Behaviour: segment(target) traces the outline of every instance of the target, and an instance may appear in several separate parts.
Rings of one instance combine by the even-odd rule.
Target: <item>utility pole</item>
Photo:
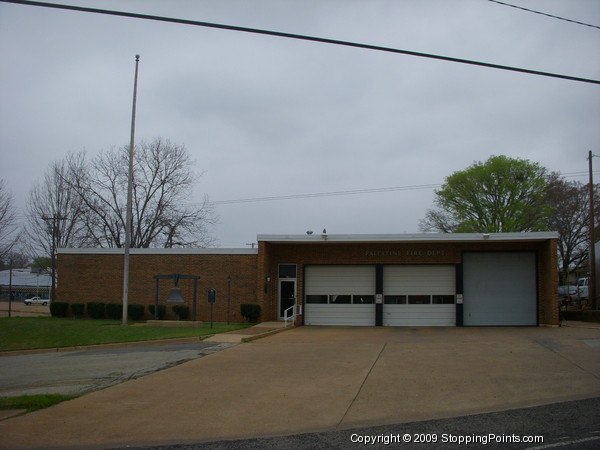
[[[64,217],[55,215],[51,217],[45,216],[41,217],[44,221],[48,222],[52,221],[51,236],[52,234],[51,251],[51,295],[50,297],[52,301],[56,301],[57,297],[56,296],[56,248],[58,237],[58,232],[57,221],[62,220],[67,220],[67,217]]]
[[[129,266],[132,228],[132,197],[133,175],[134,153],[135,131],[136,104],[137,94],[138,69],[140,56],[136,55],[134,84],[132,113],[130,142],[129,151],[129,160],[126,213],[124,260],[123,292],[122,303],[123,308],[122,315],[122,325],[127,326],[128,308],[129,276]]]
[[[594,186],[593,182],[592,159],[594,156],[590,150],[588,155],[589,169],[589,196],[590,200],[589,205],[589,217],[590,238],[589,261],[588,298],[590,302],[591,308],[595,310],[597,308],[596,287],[596,275],[595,252],[595,228],[594,205]]]
[[[227,277],[228,285],[228,295],[227,314],[227,325],[231,324],[230,323],[230,319],[231,299],[231,283],[233,279],[230,275]]]
[[[9,302],[8,315],[9,319],[11,317],[12,309],[12,295],[13,297],[12,288],[12,280],[13,264],[13,260],[11,256],[10,260],[9,271],[10,269],[9,276]]]

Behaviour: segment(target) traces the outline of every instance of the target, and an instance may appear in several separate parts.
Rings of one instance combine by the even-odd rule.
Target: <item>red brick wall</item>
[[[537,255],[538,285],[538,320],[540,324],[557,325],[558,319],[556,240],[529,242],[522,241],[510,242],[484,241],[473,243],[344,243],[322,242],[310,244],[259,242],[258,255],[188,254],[132,254],[130,262],[130,281],[129,304],[154,304],[155,281],[153,275],[177,273],[200,276],[198,287],[198,320],[210,321],[210,309],[207,303],[207,289],[217,289],[217,302],[215,306],[215,321],[225,321],[227,317],[227,276],[232,275],[230,321],[241,321],[239,303],[259,303],[262,308],[261,320],[276,320],[278,303],[278,264],[297,264],[297,297],[301,302],[303,298],[304,265],[313,264],[461,264],[463,251],[535,251]],[[65,254],[58,254],[58,295],[61,301],[72,303],[84,303],[95,301],[120,303],[122,299],[122,285],[123,255],[97,254]],[[179,284],[184,298],[192,311],[193,280],[181,280]],[[171,280],[160,280],[159,303],[165,304],[172,284]],[[172,309],[168,307],[167,318],[175,319]]]
[[[228,289],[227,275],[232,276],[230,318],[231,322],[243,322],[239,305],[243,303],[256,303],[258,299],[256,290],[257,268],[257,255],[187,254],[131,254],[130,262],[129,304],[154,304],[155,294],[155,274],[178,274],[199,276],[197,298],[197,319],[205,321],[210,321],[210,307],[207,302],[207,291],[211,288],[217,289],[217,298],[214,307],[214,320],[222,322],[227,320]],[[123,286],[123,255],[99,254],[59,254],[57,261],[59,280],[57,291],[59,300],[70,303],[85,303],[94,301],[108,303],[121,303]],[[179,286],[182,290],[182,295],[192,314],[193,306],[193,280],[180,279]],[[172,280],[159,280],[159,304],[165,304],[173,284]],[[167,309],[167,319],[176,319],[169,303]],[[148,312],[145,318],[151,318]]]
[[[259,269],[271,277],[270,288],[263,301],[268,307],[265,316],[272,320],[276,320],[278,299],[277,286],[277,272],[278,264],[294,263],[298,265],[297,284],[297,298],[301,302],[303,298],[304,265],[321,264],[458,264],[462,262],[462,251],[536,251],[538,262],[538,320],[540,324],[557,325],[558,321],[557,310],[557,301],[556,240],[529,242],[520,241],[512,242],[484,241],[473,243],[421,243],[417,242],[400,244],[392,243],[345,243],[323,242],[312,244],[260,243],[267,254],[262,256],[261,262],[266,264],[266,269]]]

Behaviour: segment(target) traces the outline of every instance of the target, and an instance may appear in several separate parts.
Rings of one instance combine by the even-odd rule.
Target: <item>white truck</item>
[[[580,300],[584,299],[587,300],[589,299],[589,280],[588,276],[583,278],[579,278],[577,282],[577,298]]]

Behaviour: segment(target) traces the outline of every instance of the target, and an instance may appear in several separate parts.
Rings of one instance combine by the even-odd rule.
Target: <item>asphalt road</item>
[[[342,449],[363,448],[376,449],[402,448],[407,449],[463,449],[467,448],[504,449],[544,449],[548,448],[569,449],[600,449],[600,398],[589,399],[500,412],[436,420],[354,429],[266,438],[184,444],[172,446],[166,446],[127,448],[131,450],[219,450]],[[526,436],[542,436],[543,442],[517,442]],[[368,439],[376,441],[373,445]]]
[[[85,350],[22,355],[0,356],[0,397],[40,394],[65,394],[76,395],[101,389],[122,382],[133,379],[207,355],[231,346],[232,344],[196,343],[185,343]]]

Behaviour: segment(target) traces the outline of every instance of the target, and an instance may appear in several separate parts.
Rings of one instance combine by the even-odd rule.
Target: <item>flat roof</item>
[[[258,241],[269,242],[294,243],[312,243],[335,242],[345,243],[374,242],[465,242],[492,241],[500,242],[517,241],[535,241],[553,239],[558,239],[558,232],[525,232],[521,233],[430,233],[408,234],[328,234],[318,233],[298,235],[257,235]]]
[[[538,241],[552,239],[558,239],[558,232],[526,232],[522,233],[433,233],[407,234],[327,234],[319,233],[295,235],[280,234],[272,235],[257,235],[258,242],[286,243],[296,243],[315,244],[327,242],[345,243],[406,242],[468,242],[491,241],[498,242],[531,241]],[[179,254],[184,255],[196,254],[201,255],[258,255],[258,248],[133,248],[129,250],[131,255]],[[61,248],[56,250],[58,254],[124,254],[124,248]]]
[[[177,254],[188,255],[192,254],[207,255],[215,254],[216,255],[254,255],[258,254],[258,248],[130,248],[130,255],[152,255],[161,254],[170,255]],[[124,255],[124,248],[60,248],[56,250],[58,254],[109,254]]]

